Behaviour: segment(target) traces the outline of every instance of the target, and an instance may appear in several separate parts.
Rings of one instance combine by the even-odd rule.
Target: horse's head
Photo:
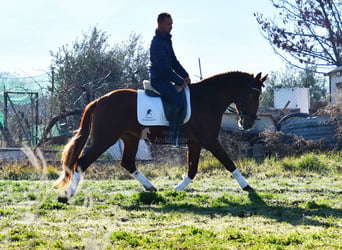
[[[260,72],[255,78],[253,77],[249,83],[245,91],[234,101],[239,115],[239,119],[238,123],[239,127],[245,130],[252,128],[257,118],[257,112],[259,105],[259,98],[261,94],[264,81],[266,80],[267,76],[262,77]]]

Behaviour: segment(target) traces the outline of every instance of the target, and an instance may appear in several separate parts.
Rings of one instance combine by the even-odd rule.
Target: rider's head
[[[167,13],[162,13],[158,15],[158,20],[157,18],[158,25],[158,29],[161,33],[165,35],[170,34],[170,33],[172,29],[172,25],[173,23],[171,15]]]

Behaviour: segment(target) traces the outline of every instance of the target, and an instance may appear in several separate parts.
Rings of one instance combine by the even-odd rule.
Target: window
[[[337,82],[336,85],[337,89],[342,90],[342,82]]]

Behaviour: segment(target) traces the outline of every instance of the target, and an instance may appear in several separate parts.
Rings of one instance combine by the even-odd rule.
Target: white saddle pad
[[[151,97],[145,94],[145,90],[138,90],[137,101],[137,115],[138,121],[141,125],[148,126],[169,126],[169,122],[166,118],[162,102],[160,97]],[[189,88],[185,88],[185,92],[187,103],[187,109],[186,116],[184,120],[184,123],[188,122],[191,116],[190,96],[190,92]]]

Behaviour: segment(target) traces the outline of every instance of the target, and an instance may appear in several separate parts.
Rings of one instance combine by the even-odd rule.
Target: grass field
[[[280,161],[268,160],[261,163],[252,162],[243,162],[240,169],[257,192],[247,193],[242,191],[228,173],[209,157],[202,159],[199,175],[184,192],[176,192],[172,190],[179,182],[185,167],[178,167],[147,165],[140,168],[160,191],[153,193],[145,192],[138,182],[116,172],[112,179],[102,180],[83,180],[77,194],[68,205],[57,202],[58,192],[52,188],[53,180],[0,180],[0,249],[189,249],[342,249],[342,176],[341,155],[335,156],[310,154],[299,158],[285,158]]]

